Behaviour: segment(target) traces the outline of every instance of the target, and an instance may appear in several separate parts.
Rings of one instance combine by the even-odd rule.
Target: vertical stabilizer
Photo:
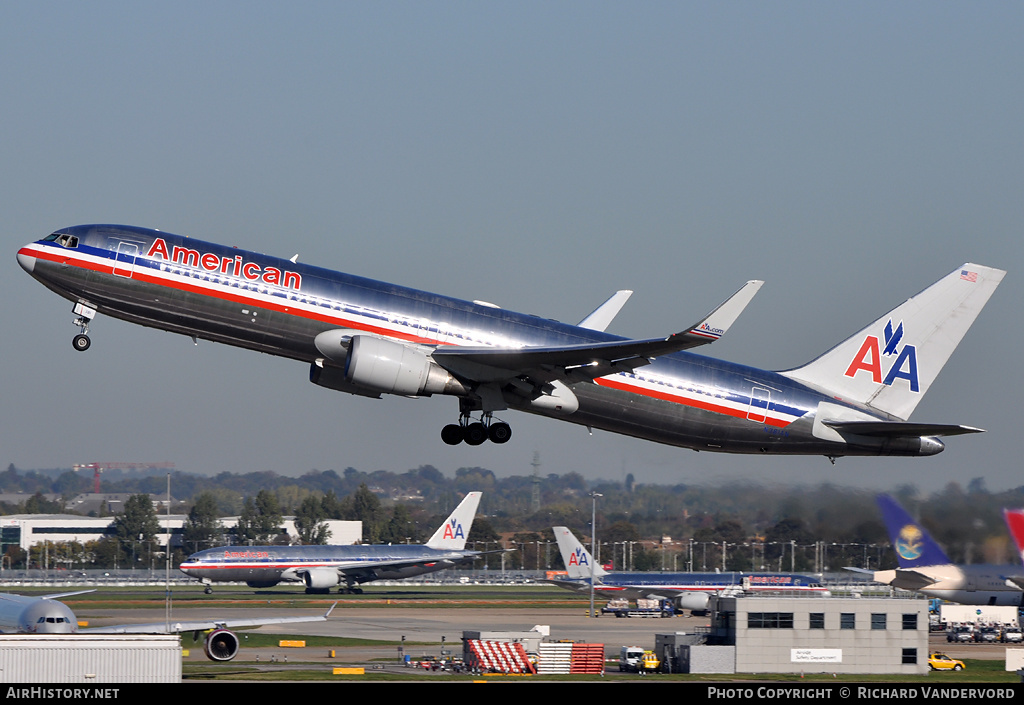
[[[1013,540],[1020,558],[1024,563],[1024,509],[1003,509],[1004,517],[1011,536]]]
[[[946,565],[951,563],[948,557],[942,549],[920,525],[914,521],[906,511],[889,495],[879,495],[877,499],[890,539],[901,569],[905,569],[936,565]]]
[[[904,420],[908,418],[987,302],[1005,274],[1003,270],[967,263],[880,318],[856,334],[805,366],[781,374],[843,401],[859,403]]]
[[[590,579],[592,575],[596,578],[606,575],[607,571],[594,564],[592,556],[567,527],[552,527],[569,579]]]
[[[460,551],[464,549],[481,497],[482,492],[470,492],[466,496],[442,525],[435,532],[426,544],[428,548]]]

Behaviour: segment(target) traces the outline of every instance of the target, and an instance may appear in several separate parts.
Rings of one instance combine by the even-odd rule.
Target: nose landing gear
[[[96,313],[95,309],[82,302],[77,302],[72,311],[78,316],[73,324],[79,327],[80,333],[74,337],[72,343],[75,350],[82,352],[88,350],[91,345],[91,340],[88,335],[89,329],[89,322],[95,317]]]

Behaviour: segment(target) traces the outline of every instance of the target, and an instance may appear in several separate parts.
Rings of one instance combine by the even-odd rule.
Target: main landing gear
[[[500,421],[493,421],[490,413],[484,413],[479,422],[472,422],[468,413],[461,413],[459,424],[449,424],[442,429],[441,436],[444,443],[455,446],[464,441],[469,445],[476,446],[488,440],[497,444],[506,443],[512,436],[512,429],[507,423]]]

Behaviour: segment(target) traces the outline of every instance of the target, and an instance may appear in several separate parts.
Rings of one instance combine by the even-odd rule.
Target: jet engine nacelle
[[[687,609],[695,613],[707,612],[710,595],[704,592],[696,592],[694,593],[689,593],[677,596],[674,600],[677,611],[683,609]]]
[[[302,578],[307,588],[316,589],[321,589],[330,588],[339,584],[339,576],[338,571],[332,568],[312,568],[307,570],[302,574]]]
[[[345,380],[358,387],[376,392],[410,396],[428,396],[432,394],[465,394],[468,390],[448,372],[432,361],[424,350],[387,339],[364,335],[352,336],[345,364]]]
[[[238,637],[232,632],[226,629],[216,629],[209,633],[204,642],[204,653],[210,660],[223,662],[232,660],[237,654],[240,646]]]

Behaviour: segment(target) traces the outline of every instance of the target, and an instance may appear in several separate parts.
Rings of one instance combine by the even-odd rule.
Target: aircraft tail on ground
[[[428,548],[460,551],[464,549],[481,497],[482,492],[470,492],[466,496],[441,526],[435,532],[426,544]]]
[[[573,579],[590,579],[592,575],[596,578],[606,575],[607,571],[594,563],[592,556],[567,527],[553,527],[553,529],[568,576]]]
[[[889,495],[879,495],[877,499],[892,545],[897,556],[900,569],[909,569],[924,566],[951,564],[951,562],[943,550],[931,537],[924,528],[914,521],[908,513]]]
[[[781,374],[843,401],[857,403],[903,420],[909,417],[1004,276],[1005,271],[971,263],[966,263],[810,363]],[[908,435],[943,435],[968,431],[936,427],[918,434],[916,428]]]
[[[1019,556],[1024,563],[1024,509],[1004,509],[1003,512],[1008,529],[1016,547]]]

